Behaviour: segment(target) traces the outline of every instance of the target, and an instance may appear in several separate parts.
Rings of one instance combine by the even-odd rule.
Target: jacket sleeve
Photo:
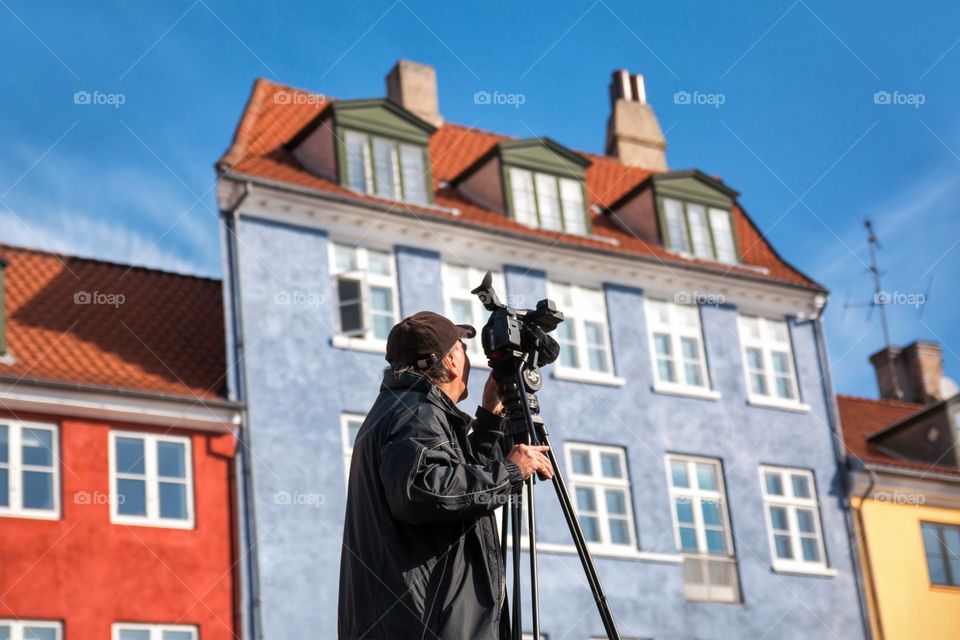
[[[507,496],[520,491],[523,481],[519,467],[511,461],[499,460],[483,465],[475,465],[461,462],[454,443],[450,442],[439,422],[439,418],[429,406],[420,405],[400,417],[382,447],[379,474],[392,515],[399,520],[415,524],[451,522],[471,519],[490,513],[507,502]]]
[[[507,452],[505,448],[505,418],[489,411],[479,406],[476,412],[476,418],[471,424],[472,429],[468,437],[473,454],[479,460],[485,463],[506,458]]]

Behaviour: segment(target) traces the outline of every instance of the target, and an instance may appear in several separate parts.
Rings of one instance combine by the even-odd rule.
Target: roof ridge
[[[126,263],[99,258],[75,255],[38,248],[0,242],[0,256],[9,259],[9,255],[4,254],[5,251],[15,251],[55,258],[61,260],[65,259],[92,263],[110,267],[125,268],[129,270],[138,271],[162,275],[205,281],[218,284],[222,284],[222,279],[203,275],[184,273],[168,270]]]

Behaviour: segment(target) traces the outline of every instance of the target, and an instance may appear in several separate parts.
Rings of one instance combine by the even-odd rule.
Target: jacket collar
[[[450,398],[435,385],[422,375],[411,371],[404,372],[398,375],[388,368],[384,373],[381,391],[385,390],[400,391],[407,390],[420,392],[425,394],[428,401],[434,404],[465,424],[469,423],[471,419],[469,415],[460,410]]]

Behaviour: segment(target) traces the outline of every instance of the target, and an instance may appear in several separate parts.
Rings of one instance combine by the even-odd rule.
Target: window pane
[[[706,530],[707,552],[713,554],[726,554],[726,543],[723,531],[711,530]]]
[[[545,229],[558,230],[562,228],[556,178],[547,174],[535,173],[536,192],[540,226]]]
[[[671,474],[672,484],[674,487],[685,488],[689,488],[688,466],[686,462],[674,460],[671,460],[670,464],[671,468]]]
[[[797,517],[799,531],[803,533],[816,533],[814,512],[812,510],[804,509],[797,509],[796,513]]]
[[[698,485],[701,490],[709,490],[713,491],[717,490],[717,483],[715,467],[710,464],[697,463],[696,466],[697,471]]]
[[[595,516],[581,516],[579,518],[581,526],[585,539],[590,542],[600,542],[599,521]]]
[[[48,472],[23,471],[23,492],[22,499],[24,508],[33,509],[54,509],[53,486],[53,474]]]
[[[356,250],[350,247],[339,245],[334,245],[335,266],[338,272],[345,272],[357,270],[357,263]]]
[[[576,347],[576,342],[575,327],[572,321],[568,320],[559,324],[557,330],[557,339],[560,344],[561,349],[560,354],[560,362],[564,367],[579,368],[579,360]]]
[[[9,506],[9,471],[4,468],[0,468],[0,506],[7,507]]]
[[[9,428],[5,425],[0,425],[0,463],[4,463],[9,461],[8,434]]]
[[[626,515],[626,505],[625,492],[618,490],[608,490],[605,491],[607,512],[610,514],[619,515]]]
[[[360,281],[348,278],[337,278],[340,324],[340,331],[345,334],[354,334],[363,332],[362,290]]]
[[[188,519],[186,496],[186,486],[179,483],[175,483],[159,482],[160,518],[183,519]]]
[[[583,205],[582,188],[580,182],[564,178],[560,180],[560,188],[563,212],[564,223],[564,227],[567,232],[576,233],[585,233],[586,229],[585,217],[586,213]]]
[[[605,372],[609,372],[609,365],[606,351],[602,348],[588,347],[589,367],[592,371]]]
[[[765,377],[761,373],[751,374],[751,387],[753,392],[759,395],[767,395],[767,390]]]
[[[771,354],[774,371],[778,374],[790,374],[788,359],[788,356],[785,352],[773,351]]]
[[[590,512],[596,512],[596,501],[593,489],[581,487],[576,488],[577,507],[579,511]]]
[[[395,199],[399,197],[395,174],[396,168],[395,146],[392,141],[380,138],[374,138],[373,144],[374,152],[374,176],[377,195],[387,198]]]
[[[164,631],[162,636],[162,640],[192,640],[193,636],[192,632],[184,631]]]
[[[788,343],[788,334],[785,322],[767,319],[765,322],[767,337],[770,341],[777,343]]]
[[[378,314],[373,316],[373,334],[375,339],[386,340],[393,325],[393,320],[392,316],[388,316]]]
[[[710,525],[717,526],[721,525],[720,507],[718,503],[714,501],[702,501],[701,508],[704,524],[710,526]]]
[[[699,345],[697,340],[687,337],[683,337],[681,340],[682,353],[684,358],[690,360],[699,360]]]
[[[710,220],[718,262],[733,263],[737,261],[736,250],[730,220],[730,213],[726,211],[718,209],[710,209]]]
[[[6,625],[0,625],[0,640],[10,640],[10,627]]]
[[[810,494],[809,481],[807,477],[802,475],[792,474],[791,478],[794,497],[801,498],[809,498]]]
[[[139,438],[135,438],[117,437],[115,441],[116,455],[116,471],[119,473],[129,473],[144,474],[144,441]]]
[[[789,529],[786,509],[784,507],[776,506],[771,506],[769,509],[771,521],[771,525],[774,530],[781,531],[786,531]]]
[[[748,348],[746,351],[748,364],[751,369],[760,371],[764,370],[762,353],[759,349],[753,348]]]
[[[801,540],[801,547],[804,561],[813,562],[820,562],[820,555],[818,543],[816,538],[802,537]]]
[[[774,536],[776,552],[777,557],[784,559],[793,559],[793,554],[792,547],[789,535],[783,534],[778,534]]]
[[[122,515],[146,515],[145,483],[141,480],[121,479],[117,479],[117,485],[118,495],[117,499],[118,503],[118,513]]]
[[[672,344],[669,335],[659,334],[654,334],[654,340],[656,352],[659,356],[668,357],[672,356]]]
[[[581,450],[573,450],[571,453],[571,457],[573,473],[584,475],[592,475],[592,467],[589,452]]]
[[[675,505],[678,522],[686,524],[690,524],[694,523],[693,506],[691,500],[688,498],[679,497],[675,499]]]
[[[122,630],[120,633],[120,640],[150,640],[150,632],[147,630]]]
[[[924,524],[922,526],[922,535],[926,552],[932,555],[940,555],[940,539],[936,528],[930,525]]]
[[[424,167],[424,150],[419,147],[404,144],[400,146],[402,179],[405,201],[422,204],[427,202],[426,178]]]
[[[392,312],[392,291],[388,288],[373,286],[370,287],[371,305],[372,309],[376,311]]]
[[[658,359],[658,373],[662,381],[676,382],[676,374],[674,364],[672,360],[662,359]]]
[[[668,239],[670,248],[676,251],[687,253],[691,252],[684,218],[683,204],[678,201],[670,199],[664,199],[664,215],[666,222]]]
[[[470,301],[453,299],[450,304],[452,319],[456,324],[473,324],[472,309],[472,305]]]
[[[182,478],[186,478],[185,465],[185,446],[181,443],[157,442],[158,466],[158,471],[159,475],[165,477]]]
[[[953,557],[960,558],[960,528],[954,527],[944,527],[943,532],[943,538],[946,545],[948,554]],[[960,573],[955,577],[960,579]]]
[[[629,526],[627,520],[615,519],[611,519],[609,522],[611,541],[614,544],[629,544]]]
[[[389,276],[392,272],[391,263],[391,258],[390,253],[372,250],[367,250],[367,261],[369,273],[377,275]]]
[[[621,465],[621,460],[619,455],[611,453],[601,453],[600,455],[602,474],[604,477],[613,478],[623,478],[624,476]]]
[[[928,557],[927,560],[931,581],[936,584],[947,584],[946,564],[941,557]]]
[[[765,472],[764,474],[767,493],[771,495],[783,495],[784,493],[782,478],[781,473],[771,472]]]
[[[537,226],[532,174],[528,171],[510,167],[509,176],[513,198],[513,211],[515,219],[519,222],[531,226]]]
[[[347,154],[347,164],[348,184],[351,189],[364,193],[368,191],[369,162],[367,142],[367,136],[354,132],[348,131],[345,135],[345,139]]]
[[[44,466],[48,467],[52,466],[53,433],[49,430],[43,429],[22,428],[22,461],[24,465]]]
[[[777,393],[780,398],[791,399],[794,397],[793,387],[791,379],[778,376],[776,377]]]
[[[697,538],[695,529],[691,527],[680,527],[680,542],[682,551],[691,552],[697,552],[698,550]]]
[[[699,205],[689,204],[687,207],[687,213],[694,255],[701,258],[708,259],[713,259],[713,252],[707,227],[706,212],[704,208]]]
[[[50,628],[24,626],[23,635],[24,640],[56,640],[57,636],[57,630]]]

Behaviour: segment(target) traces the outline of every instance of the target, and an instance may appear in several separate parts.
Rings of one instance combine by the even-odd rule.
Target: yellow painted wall
[[[921,521],[937,522],[960,525],[960,510],[947,509],[868,499],[861,510],[870,565],[868,569],[872,574],[877,601],[870,603],[875,620],[879,618],[883,640],[960,640],[960,588],[931,586],[921,532]]]

